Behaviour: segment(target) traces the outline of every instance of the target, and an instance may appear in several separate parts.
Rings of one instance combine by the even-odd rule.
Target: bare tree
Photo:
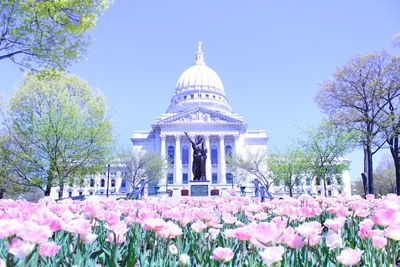
[[[151,152],[147,152],[140,150],[136,150],[134,151],[126,151],[122,152],[117,161],[120,163],[121,168],[125,170],[126,174],[125,178],[133,189],[139,185],[142,179],[144,179],[146,183],[150,183],[159,181],[161,177],[166,176],[167,164],[167,160],[161,157],[159,154]]]
[[[227,156],[228,166],[230,167],[236,181],[240,184],[244,184],[249,183],[256,178],[259,180],[260,184],[268,190],[273,183],[273,180],[268,176],[267,159],[268,157],[266,151],[261,149],[256,151],[246,151],[241,154],[235,153],[228,157]]]
[[[323,82],[320,90],[316,96],[316,101],[322,110],[329,115],[330,120],[335,124],[339,124],[344,126],[350,131],[356,131],[359,137],[358,144],[363,148],[364,156],[364,172],[366,176],[368,192],[373,194],[374,190],[373,165],[373,155],[384,145],[385,141],[381,138],[380,134],[382,130],[381,126],[378,122],[384,114],[383,110],[387,104],[383,103],[383,98],[387,92],[388,80],[388,65],[391,60],[391,56],[384,51],[382,52],[365,55],[360,55],[353,58],[344,66],[337,68],[334,74],[334,79]]]

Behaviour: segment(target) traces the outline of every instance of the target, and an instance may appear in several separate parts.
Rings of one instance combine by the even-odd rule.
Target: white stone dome
[[[231,112],[231,107],[225,95],[223,84],[218,74],[214,70],[207,66],[204,60],[204,55],[201,42],[196,53],[196,60],[195,64],[184,71],[179,78],[176,84],[175,93],[171,100],[171,104],[166,112],[171,113],[177,113],[191,108],[200,106],[223,112]]]

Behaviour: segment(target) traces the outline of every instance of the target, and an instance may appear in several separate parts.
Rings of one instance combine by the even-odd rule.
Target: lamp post
[[[108,167],[107,182],[106,193],[106,197],[108,197],[109,187],[109,183],[110,169],[110,164],[108,164],[107,167]]]

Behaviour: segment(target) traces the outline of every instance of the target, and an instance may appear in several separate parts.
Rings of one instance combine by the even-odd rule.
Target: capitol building
[[[208,153],[206,164],[206,179],[211,182],[210,193],[212,189],[215,195],[225,195],[235,182],[232,174],[226,163],[226,156],[234,153],[239,153],[243,150],[250,150],[267,149],[267,142],[268,138],[265,130],[248,130],[246,124],[241,116],[233,112],[222,82],[218,74],[206,64],[204,52],[200,42],[195,55],[194,65],[186,69],[180,76],[176,84],[175,91],[171,99],[170,104],[165,113],[158,117],[152,125],[152,131],[135,131],[131,139],[134,150],[155,151],[159,152],[163,157],[167,157],[172,164],[168,174],[159,183],[161,192],[172,189],[173,194],[181,194],[182,189],[187,190],[189,182],[193,180],[191,168],[192,164],[192,147],[184,132],[193,137],[199,135],[203,136]]]
[[[166,176],[161,178],[157,184],[147,184],[145,192],[150,195],[158,191],[162,194],[168,192],[174,196],[191,196],[190,185],[193,184],[192,163],[193,148],[185,133],[193,138],[198,135],[202,136],[208,152],[206,162],[207,195],[218,196],[229,194],[232,188],[237,189],[235,178],[226,162],[226,158],[233,153],[242,154],[246,151],[266,151],[268,138],[266,130],[249,130],[243,118],[238,114],[234,113],[220,77],[215,71],[206,64],[204,51],[201,43],[199,43],[195,56],[194,64],[182,72],[178,80],[166,112],[155,119],[149,131],[134,131],[132,138],[133,151],[156,152],[170,161],[169,168]],[[124,171],[113,165],[109,177],[107,172],[89,176],[88,181],[84,187],[71,186],[65,190],[63,197],[69,197],[83,195],[104,195],[108,187],[108,194],[123,195],[132,191],[129,184],[124,178]],[[300,182],[296,192],[303,193],[322,193],[318,185],[302,183],[300,191]],[[347,171],[343,178],[345,192],[350,190],[350,179]],[[328,187],[331,196],[338,195],[341,191]],[[271,191],[282,191],[282,186],[276,185],[271,187]],[[51,196],[56,197],[58,193],[56,187]]]

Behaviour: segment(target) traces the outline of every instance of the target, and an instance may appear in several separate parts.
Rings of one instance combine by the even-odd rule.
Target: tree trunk
[[[50,196],[52,184],[51,181],[50,183],[48,179],[48,182],[46,186],[45,193],[44,191],[44,196]]]
[[[374,193],[373,176],[373,162],[372,157],[371,146],[370,144],[366,144],[365,146],[364,144],[364,173],[366,174],[367,180],[367,184],[368,194],[372,194]]]
[[[324,196],[327,197],[327,193],[326,190],[327,192],[326,187],[326,178],[323,179],[324,189]]]
[[[400,164],[399,145],[399,136],[394,136],[396,137],[391,137],[388,141],[395,168],[396,182],[396,191],[397,195],[400,195]]]
[[[292,185],[289,185],[289,193],[290,197],[293,197],[293,189],[292,191],[293,187]]]
[[[0,199],[3,199],[5,191],[7,191],[3,188],[0,188]]]
[[[50,196],[52,185],[53,187],[54,175],[54,164],[52,160],[51,159],[49,169],[47,173],[48,173],[48,177],[46,187],[44,194],[44,196]]]
[[[62,182],[59,187],[58,198],[58,199],[62,199],[63,195],[64,188],[64,184]]]

